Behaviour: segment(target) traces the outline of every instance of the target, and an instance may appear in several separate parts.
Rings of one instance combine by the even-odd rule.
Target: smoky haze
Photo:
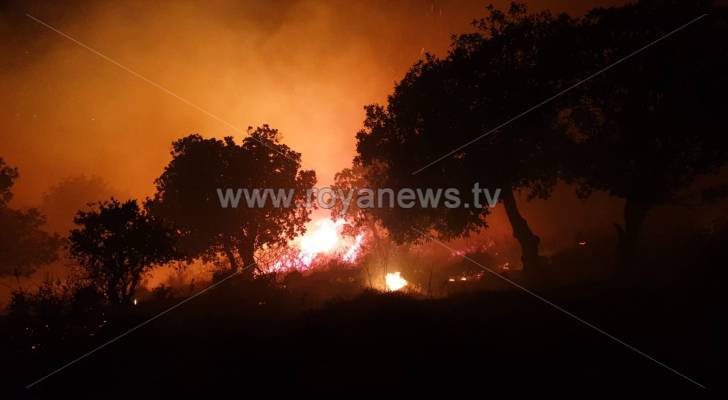
[[[320,185],[330,183],[335,172],[349,165],[354,153],[354,133],[360,128],[365,104],[386,101],[386,95],[414,62],[428,52],[445,53],[452,34],[471,31],[470,21],[484,14],[483,1],[383,1],[361,2],[320,1],[236,2],[73,2],[61,4],[37,1],[4,3],[0,11],[0,34],[4,39],[0,45],[0,86],[4,95],[0,98],[0,147],[7,162],[20,168],[21,178],[14,189],[16,205],[36,205],[45,190],[70,176],[93,173],[135,198],[152,194],[153,182],[168,161],[171,141],[195,131],[207,137],[234,136],[239,139],[242,134],[106,61],[25,16],[31,14],[240,129],[266,123],[283,131],[284,142],[303,154],[304,167],[317,170]],[[539,1],[528,5],[534,10],[546,8],[580,14],[594,5],[620,2],[597,2]],[[501,1],[494,4],[503,8],[507,2]]]
[[[485,1],[447,1],[308,1],[122,2],[106,1],[58,3],[38,1],[2,3],[0,14],[0,52],[0,122],[0,155],[22,173],[14,188],[14,206],[39,206],[49,216],[49,230],[67,232],[75,209],[112,195],[143,198],[153,193],[153,182],[169,161],[171,141],[196,132],[206,137],[243,136],[240,132],[107,61],[27,17],[26,13],[34,16],[243,131],[249,126],[267,123],[283,132],[283,141],[303,155],[304,168],[316,170],[320,186],[331,185],[335,172],[350,166],[355,152],[355,136],[364,118],[363,105],[383,102],[411,65],[428,53],[444,55],[453,34],[471,32],[473,19],[485,15]],[[611,223],[620,219],[620,203],[596,196],[587,204],[574,200],[572,191],[561,189],[561,200],[548,205],[523,204],[523,211],[544,240],[544,251],[575,242],[583,232],[603,227],[611,232]],[[534,11],[546,9],[580,15],[594,6],[621,4],[625,1],[543,1],[527,4]],[[511,241],[510,227],[500,207],[490,219],[486,235]],[[93,198],[93,185],[66,185],[82,176],[92,177],[108,186],[98,185],[98,198]],[[564,209],[584,215],[579,222],[563,226]],[[56,196],[64,201],[48,204],[47,193],[57,193],[59,185],[67,189]],[[504,9],[510,2],[496,1],[494,5]]]

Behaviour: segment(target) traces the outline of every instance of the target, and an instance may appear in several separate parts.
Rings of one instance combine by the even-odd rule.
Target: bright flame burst
[[[403,277],[402,279],[400,272],[396,272],[392,273],[387,273],[385,277],[385,281],[386,285],[388,291],[397,291],[405,287],[408,283]]]
[[[316,222],[314,227],[301,237],[298,244],[301,259],[306,266],[309,266],[315,257],[321,253],[328,253],[335,249],[339,243],[339,227],[343,224],[342,220],[334,222],[329,219],[323,219]]]
[[[362,245],[364,234],[359,234],[353,239],[342,236],[341,231],[345,221],[341,220],[333,221],[327,218],[322,218],[310,224],[305,234],[297,238],[290,244],[292,248],[297,249],[297,253],[292,259],[280,260],[274,263],[271,269],[275,271],[288,270],[305,270],[311,268],[314,261],[321,255],[339,258],[345,262],[352,263],[357,259]]]

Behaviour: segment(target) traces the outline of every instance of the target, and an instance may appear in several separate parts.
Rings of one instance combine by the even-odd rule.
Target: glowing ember
[[[408,282],[403,278],[401,277],[400,272],[395,272],[393,273],[387,273],[385,277],[385,281],[386,285],[388,291],[397,291],[401,289],[406,286]]]

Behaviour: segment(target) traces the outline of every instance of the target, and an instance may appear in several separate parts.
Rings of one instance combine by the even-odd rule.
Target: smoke
[[[241,130],[264,122],[283,131],[285,142],[303,154],[304,167],[316,169],[321,184],[329,184],[335,172],[349,165],[354,152],[354,135],[361,125],[364,104],[385,101],[395,82],[425,51],[443,54],[453,33],[469,32],[472,19],[484,14],[482,1],[436,1],[428,3],[412,0],[361,2],[280,1],[272,2],[117,2],[107,1],[58,3],[42,1],[4,3],[0,9],[0,34],[8,40],[1,45],[0,84],[5,95],[0,98],[1,152],[9,163],[20,167],[22,177],[16,188],[19,203],[36,203],[44,190],[67,176],[92,173],[138,198],[152,193],[153,182],[169,159],[170,142],[195,131],[205,136],[243,136],[229,126],[170,95],[28,18],[27,12]],[[567,1],[534,1],[533,9],[565,10]],[[568,11],[584,12],[589,5],[580,4]]]

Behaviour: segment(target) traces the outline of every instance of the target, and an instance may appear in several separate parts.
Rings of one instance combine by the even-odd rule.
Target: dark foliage
[[[518,209],[514,193],[526,189],[531,197],[548,198],[559,172],[560,158],[567,141],[555,119],[558,112],[557,103],[548,104],[479,140],[480,136],[551,96],[570,82],[575,73],[561,62],[568,58],[578,38],[575,21],[564,15],[554,16],[549,13],[528,14],[524,6],[514,4],[506,14],[490,6],[488,17],[475,22],[478,32],[455,38],[448,56],[442,59],[431,56],[415,65],[397,85],[386,106],[368,105],[364,130],[358,134],[357,156],[355,163],[366,167],[377,166],[378,174],[371,180],[382,187],[424,187],[457,188],[468,195],[476,182],[494,192],[499,190],[516,238],[522,246],[524,267],[542,266],[543,260],[538,251],[539,239],[532,231]],[[398,241],[409,241],[422,237],[422,232],[434,230],[443,238],[451,238],[469,234],[486,226],[487,207],[435,208],[415,207],[411,209],[389,209],[373,211]],[[455,149],[455,153],[430,166],[426,166]]]
[[[146,205],[151,212],[171,222],[175,227],[180,238],[180,249],[189,259],[200,257],[210,260],[220,254],[228,258],[232,270],[237,270],[239,264],[250,267],[254,264],[254,252],[263,246],[282,244],[305,231],[305,223],[309,221],[310,210],[303,207],[295,207],[303,202],[306,190],[312,188],[316,180],[314,171],[301,170],[301,155],[280,142],[280,133],[265,125],[254,130],[238,146],[230,136],[223,140],[205,139],[198,135],[191,135],[174,142],[171,161],[161,176],[156,180],[157,192],[154,199]],[[264,207],[248,208],[243,197],[238,208],[221,206],[217,191],[229,189],[236,190],[240,188],[253,189],[273,188],[294,191],[292,207],[276,207],[270,202]],[[246,268],[245,274],[252,276],[253,268]]]
[[[5,207],[12,197],[11,189],[15,181],[18,177],[18,172],[17,168],[14,168],[7,165],[4,160],[0,156],[0,207]]]
[[[112,304],[130,304],[144,273],[155,264],[165,263],[176,257],[175,243],[176,239],[172,231],[161,222],[139,208],[136,200],[129,200],[123,203],[112,198],[109,202],[100,202],[95,210],[87,211],[80,211],[74,221],[79,227],[72,230],[69,237],[69,252],[72,258],[77,261],[84,271],[84,277],[93,282]]]
[[[61,237],[49,234],[42,229],[45,223],[45,218],[37,209],[19,210],[10,208],[6,205],[12,197],[12,187],[19,175],[17,169],[7,166],[1,157],[0,160],[0,277],[9,275],[18,277],[23,276],[28,276],[40,266],[56,260],[58,251],[62,244]]]
[[[568,161],[581,195],[586,195],[593,190],[601,190],[625,200],[624,223],[616,225],[622,249],[628,260],[633,256],[646,216],[655,207],[670,203],[678,193],[691,185],[698,176],[717,172],[728,160],[728,141],[725,128],[728,124],[728,103],[724,100],[728,87],[728,44],[724,39],[728,34],[728,20],[723,12],[709,7],[706,1],[643,1],[638,4],[617,8],[593,10],[582,22],[579,31],[587,45],[579,59],[598,71],[705,13],[706,17],[593,79],[572,96],[577,100],[565,110],[568,121],[573,124],[573,139],[578,145]]]

